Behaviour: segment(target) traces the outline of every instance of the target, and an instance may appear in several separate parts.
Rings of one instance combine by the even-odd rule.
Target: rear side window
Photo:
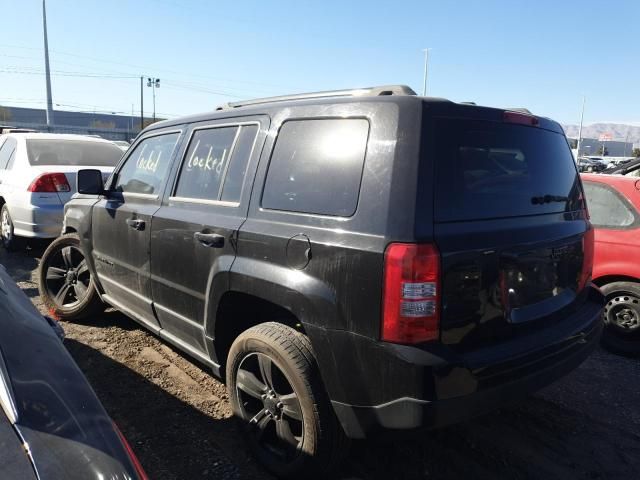
[[[97,142],[79,140],[37,139],[26,139],[28,160],[31,165],[60,165],[83,166],[115,166],[122,156],[123,151],[111,142]]]
[[[235,140],[239,130],[238,126],[196,130],[192,137],[185,157],[183,161],[175,193],[175,197],[215,200],[219,199],[223,180],[226,174]]]
[[[0,170],[9,169],[8,164],[14,155],[17,144],[17,141],[13,138],[7,138],[4,142],[0,147]]]
[[[436,126],[435,173],[435,219],[441,222],[488,219],[571,211],[581,208],[579,179],[570,149],[564,136],[541,128],[483,121],[451,119],[438,119]]]
[[[138,194],[157,195],[166,177],[175,146],[179,137],[179,133],[171,133],[146,138],[141,140],[125,161],[122,167],[117,174],[115,190],[121,192]]]
[[[250,157],[253,150],[258,130],[258,125],[245,125],[240,127],[240,131],[232,156],[231,160],[224,183],[221,196],[221,201],[235,202],[239,202],[243,184],[245,178]]]
[[[627,202],[625,198],[611,187],[607,185],[591,182],[583,182],[584,189],[587,201],[591,222],[594,226],[602,228],[622,229],[634,226],[638,223],[638,215],[632,205]]]
[[[337,216],[351,216],[356,211],[368,137],[369,125],[368,121],[363,119],[321,119],[311,120],[289,121],[283,124],[279,132],[270,163],[262,199],[262,207],[269,209]]]

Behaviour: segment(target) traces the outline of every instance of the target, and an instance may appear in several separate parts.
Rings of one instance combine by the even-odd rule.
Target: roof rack
[[[381,86],[347,90],[342,90],[324,91],[291,95],[270,97],[234,102],[226,103],[217,107],[216,110],[223,110],[247,106],[286,101],[311,99],[331,97],[384,96],[404,96],[406,95],[413,96],[417,95],[416,92],[406,85],[388,85],[386,86]]]

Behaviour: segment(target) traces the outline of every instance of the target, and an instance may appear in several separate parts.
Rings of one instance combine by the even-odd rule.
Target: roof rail
[[[319,98],[336,97],[376,96],[405,95],[414,96],[418,94],[409,87],[404,85],[388,85],[386,86],[371,87],[358,89],[325,91],[261,98],[243,101],[226,103],[217,107],[216,110],[223,110],[247,106],[286,101],[313,99]]]

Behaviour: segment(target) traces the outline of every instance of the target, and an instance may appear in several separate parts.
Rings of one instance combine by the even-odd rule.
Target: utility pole
[[[144,76],[140,76],[140,90],[141,100],[140,121],[140,131],[142,131],[144,127],[144,113],[143,94],[144,90],[143,89]]]
[[[46,114],[46,121],[48,129],[50,129],[54,122],[53,113],[53,106],[51,90],[51,83],[49,59],[46,18],[46,11],[45,0],[42,1],[43,14],[43,21],[44,43],[45,66],[46,82],[47,105]]]
[[[423,90],[423,96],[426,96],[427,92],[427,84],[428,64],[429,54],[430,48],[423,49],[423,50],[425,54],[424,65]]]
[[[155,101],[155,90],[160,87],[160,79],[158,78],[153,78],[149,77],[147,82],[147,86],[152,88],[153,94],[153,118],[154,124],[156,120]]]
[[[585,108],[586,96],[583,96],[582,108],[581,117],[579,128],[579,134],[577,143],[577,147],[576,160],[577,161],[580,156],[580,152],[582,140],[582,132],[583,124],[584,112]]]

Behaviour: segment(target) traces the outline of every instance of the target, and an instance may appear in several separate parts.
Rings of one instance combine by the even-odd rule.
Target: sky
[[[144,95],[145,114],[151,116],[153,89],[146,86],[146,77],[160,78],[160,88],[156,90],[156,114],[165,118],[211,110],[221,103],[242,99],[303,92],[405,83],[421,94],[423,85],[424,48],[429,48],[428,95],[498,107],[525,107],[536,113],[573,125],[579,122],[583,94],[586,98],[585,124],[605,121],[640,125],[640,0],[503,0],[317,1],[117,0],[47,0],[47,16],[54,109],[140,114],[140,75],[145,76]],[[41,0],[0,0],[3,22],[0,31],[0,106],[46,107]]]

